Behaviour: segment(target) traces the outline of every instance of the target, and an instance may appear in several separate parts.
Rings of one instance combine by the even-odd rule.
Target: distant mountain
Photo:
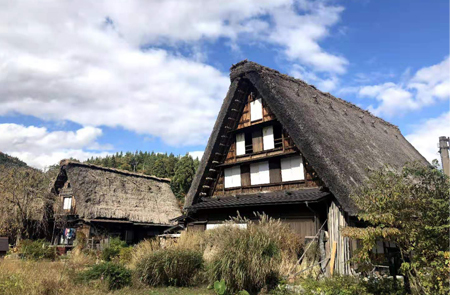
[[[10,156],[4,153],[0,152],[0,165],[14,166],[23,167],[27,167],[27,164],[24,162],[15,157]]]

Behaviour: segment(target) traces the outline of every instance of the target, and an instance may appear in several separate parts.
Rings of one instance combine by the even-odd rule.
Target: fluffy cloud
[[[201,160],[204,153],[204,151],[193,151],[188,153],[188,154],[191,155],[191,156],[193,159],[198,158],[200,160]]]
[[[405,137],[430,163],[434,159],[439,159],[440,162],[440,156],[438,152],[438,144],[440,136],[450,136],[450,112],[448,112],[443,114],[436,118],[431,118],[419,125],[414,126],[414,131]]]
[[[31,166],[41,169],[57,163],[62,159],[67,158],[75,158],[83,161],[90,157],[103,156],[108,152],[98,150],[110,149],[110,146],[101,146],[96,141],[102,134],[102,130],[94,127],[85,127],[75,131],[54,131],[50,132],[44,127],[26,126],[15,124],[0,124],[0,151],[7,153],[24,161]]]
[[[362,97],[374,98],[380,103],[376,106],[371,106],[370,109],[376,114],[391,117],[411,111],[418,110],[426,106],[432,105],[438,101],[446,100],[450,98],[450,60],[448,57],[438,64],[418,70],[413,77],[408,79],[400,83],[394,83],[390,82],[377,85],[365,86],[357,88],[348,88],[344,91],[352,90]]]
[[[317,2],[312,3],[302,0],[209,1],[205,0],[189,1],[170,0],[166,1],[53,1],[39,2],[21,0],[1,3],[0,17],[0,114],[17,113],[34,116],[46,120],[69,120],[85,126],[98,126],[120,127],[139,133],[160,137],[165,142],[172,145],[189,145],[202,144],[206,141],[229,83],[227,75],[199,61],[198,56],[183,56],[176,53],[179,44],[195,47],[205,40],[228,39],[230,44],[237,44],[256,40],[284,48],[287,58],[307,64],[313,70],[337,73],[345,71],[346,62],[344,58],[325,52],[317,43],[328,35],[329,28],[338,22],[342,8]]]

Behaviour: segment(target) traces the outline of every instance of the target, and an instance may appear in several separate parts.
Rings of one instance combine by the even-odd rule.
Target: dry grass
[[[69,260],[63,261],[39,261],[7,260],[0,260],[0,294],[5,295],[54,295],[58,294],[73,295],[104,295],[108,294],[127,295],[173,295],[177,294],[184,295],[192,295],[197,294],[202,295],[215,294],[211,291],[206,289],[206,287],[190,288],[146,288],[141,286],[129,287],[115,291],[108,291],[105,285],[99,282],[94,282],[88,285],[79,284],[75,284],[72,279],[75,270],[70,267],[81,267],[83,264],[75,264]]]

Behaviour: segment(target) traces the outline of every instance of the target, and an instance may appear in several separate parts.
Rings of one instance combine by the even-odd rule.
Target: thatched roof
[[[75,199],[76,213],[83,219],[108,219],[125,220],[133,222],[161,224],[171,224],[170,220],[182,214],[177,204],[177,200],[170,187],[170,180],[121,170],[64,160],[60,164],[60,171],[53,188],[54,193],[58,194],[66,181],[68,180]]]
[[[384,165],[389,165],[398,169],[408,162],[418,161],[426,165],[430,164],[426,160],[403,136],[397,127],[348,102],[318,90],[313,86],[299,80],[252,62],[244,61],[232,66],[230,75],[231,83],[227,96],[224,101],[195,177],[186,199],[185,209],[199,200],[199,192],[205,177],[205,171],[211,167],[212,157],[219,147],[220,136],[226,134],[225,127],[227,123],[225,119],[235,100],[243,97],[249,89],[249,85],[255,87],[265,102],[291,136],[296,145],[343,208],[350,213],[354,209],[348,195],[366,180],[370,169],[377,169]]]

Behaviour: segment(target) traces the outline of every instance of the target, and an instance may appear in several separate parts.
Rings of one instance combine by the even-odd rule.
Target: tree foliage
[[[52,200],[50,193],[49,185],[51,180],[49,176],[41,171],[29,167],[15,166],[6,166],[0,165],[0,235],[4,235],[17,240],[34,237],[45,228]]]
[[[359,210],[358,217],[370,225],[365,228],[347,228],[343,230],[345,235],[362,241],[362,247],[355,256],[360,262],[371,263],[370,250],[374,247],[377,240],[390,241],[397,245],[401,258],[401,271],[406,277],[406,287],[416,294],[449,294],[449,224],[450,220],[449,197],[450,185],[449,178],[437,169],[415,163],[406,165],[399,173],[389,167],[373,172],[366,185],[355,194],[353,198]]]
[[[85,162],[88,163],[102,166],[130,171],[165,178],[169,178],[172,180],[171,184],[173,192],[181,202],[183,201],[185,196],[188,191],[197,167],[199,164],[199,159],[194,159],[188,154],[182,157],[173,154],[149,152],[136,151],[135,153],[129,152],[125,153],[121,152],[114,155],[104,157],[92,158]]]

